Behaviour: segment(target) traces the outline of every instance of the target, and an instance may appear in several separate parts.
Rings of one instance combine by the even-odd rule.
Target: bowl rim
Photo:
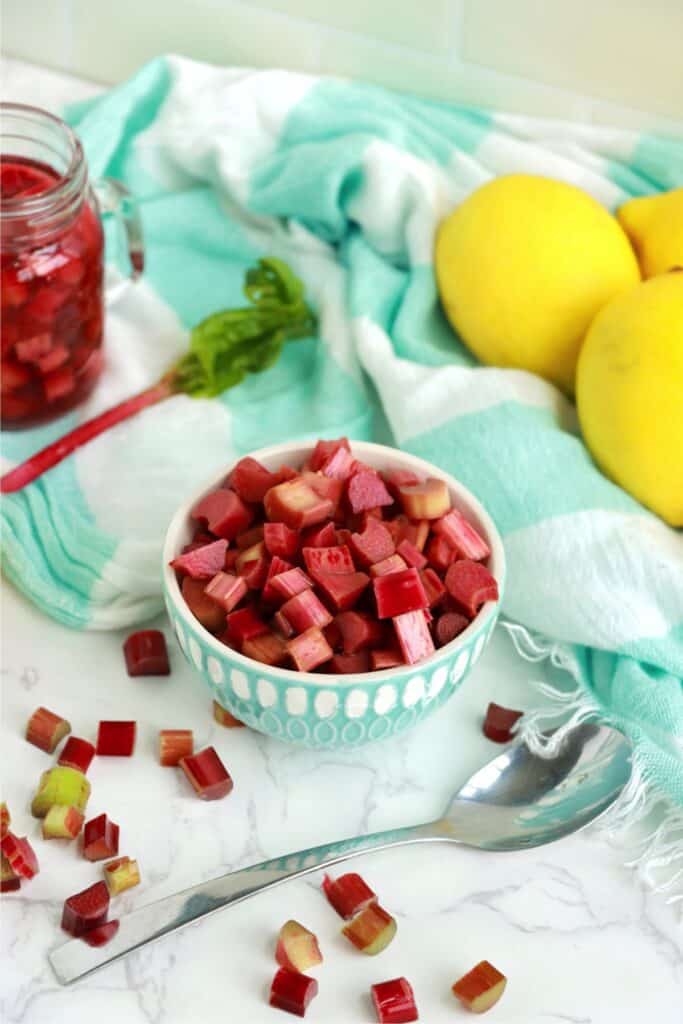
[[[491,516],[468,488],[449,473],[429,462],[393,446],[349,439],[352,451],[362,459],[363,453],[381,456],[383,452],[392,452],[392,458],[402,461],[403,466],[423,475],[443,479],[462,504],[475,513],[484,527],[491,552],[489,569],[499,586],[499,601],[487,601],[463,632],[425,659],[412,665],[404,664],[393,668],[362,673],[341,674],[305,672],[276,666],[264,665],[223,644],[194,617],[183,598],[175,573],[169,563],[179,552],[178,536],[185,525],[191,510],[201,498],[223,481],[242,456],[212,476],[177,508],[167,528],[162,554],[162,565],[165,590],[177,613],[192,630],[199,631],[203,639],[214,652],[252,671],[258,671],[258,666],[271,677],[290,683],[309,683],[330,688],[339,688],[362,681],[368,683],[385,683],[405,676],[407,672],[426,670],[465,647],[474,633],[487,628],[498,613],[506,577],[506,561],[502,538]],[[247,453],[249,457],[259,460],[281,459],[284,464],[295,452],[297,460],[314,449],[316,441],[299,440],[269,446]]]

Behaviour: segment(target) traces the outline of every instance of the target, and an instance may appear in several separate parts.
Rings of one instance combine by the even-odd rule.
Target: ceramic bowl
[[[225,479],[230,467],[225,468],[180,507],[168,527],[163,554],[164,595],[168,613],[182,651],[215,700],[250,727],[279,740],[308,747],[334,749],[353,747],[404,733],[453,696],[480,657],[495,627],[500,602],[487,602],[462,634],[421,663],[375,672],[344,676],[320,673],[305,673],[261,664],[225,646],[196,620],[184,601],[174,573],[168,564],[190,539],[195,528],[189,513],[201,497],[216,488]],[[352,442],[353,455],[378,470],[409,469],[423,477],[439,477],[447,483],[453,503],[485,537],[492,552],[487,566],[497,580],[501,599],[505,580],[505,558],[501,538],[491,518],[470,491],[454,478],[425,461],[395,449],[373,443]],[[256,451],[252,456],[273,471],[284,463],[298,468],[312,451],[312,444],[288,443]]]

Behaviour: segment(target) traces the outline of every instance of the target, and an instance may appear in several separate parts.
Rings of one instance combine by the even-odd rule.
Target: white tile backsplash
[[[3,0],[3,52],[104,83],[118,82],[155,55],[172,52],[219,64],[281,67],[356,77],[435,98],[502,109],[643,128],[683,136],[683,0],[515,0],[115,0]]]

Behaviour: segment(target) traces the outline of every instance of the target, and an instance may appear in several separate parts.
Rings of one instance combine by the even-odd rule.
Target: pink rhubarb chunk
[[[322,889],[330,904],[343,919],[349,920],[355,916],[377,900],[377,896],[358,873],[347,873],[334,880],[325,873],[322,883]]]
[[[170,667],[164,634],[158,630],[142,630],[129,635],[124,644],[124,655],[129,676],[157,676],[170,674]]]
[[[234,491],[227,489],[218,489],[200,500],[191,511],[192,518],[207,526],[208,530],[216,536],[229,540],[234,538],[249,526],[253,518],[253,512]]]
[[[67,899],[64,904],[61,925],[64,930],[75,937],[79,937],[89,930],[105,924],[108,914],[110,898],[106,883],[100,881]]]
[[[176,571],[187,575],[195,579],[211,580],[224,566],[228,544],[226,540],[217,540],[217,541],[189,550],[172,560],[170,564]]]
[[[423,611],[412,611],[392,618],[398,642],[406,664],[414,664],[430,656],[434,651],[434,644]]]
[[[182,758],[179,764],[201,800],[218,800],[228,795],[233,790],[233,782],[223,763],[213,747],[208,747],[198,753]]]
[[[370,469],[364,468],[349,478],[347,486],[347,497],[351,510],[356,513],[382,506],[393,504],[393,499],[379,474]]]
[[[333,653],[324,635],[320,629],[314,627],[289,640],[286,645],[287,651],[299,671],[309,672],[330,659]]]
[[[487,543],[461,513],[457,509],[452,509],[433,525],[434,532],[443,536],[456,551],[459,557],[471,559],[475,561],[487,558],[491,552]]]
[[[300,477],[272,487],[266,494],[264,500],[265,511],[269,520],[283,523],[293,529],[298,529],[318,523],[330,518],[334,509],[334,504],[331,500],[321,497]]]
[[[428,607],[428,601],[418,571],[414,568],[410,568],[403,571],[373,578],[373,587],[377,608],[378,618],[393,618],[400,615]]]
[[[481,563],[465,559],[454,562],[449,568],[445,580],[447,590],[458,607],[462,609],[470,618],[474,618],[478,611],[485,602],[490,600],[497,601],[499,596],[497,582],[488,570]]]

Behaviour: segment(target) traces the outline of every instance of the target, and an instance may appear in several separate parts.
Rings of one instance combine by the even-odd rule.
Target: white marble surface
[[[28,809],[33,787],[52,759],[21,739],[26,720],[36,705],[46,705],[70,718],[75,734],[93,738],[99,718],[136,718],[140,728],[132,760],[96,759],[89,773],[93,787],[89,816],[106,811],[121,825],[121,851],[139,859],[143,884],[117,901],[112,912],[121,913],[229,869],[344,836],[426,820],[440,812],[452,789],[498,750],[480,734],[480,716],[488,700],[526,707],[536,702],[527,682],[542,671],[519,660],[500,631],[458,695],[418,729],[400,739],[347,753],[329,754],[294,749],[245,730],[227,731],[213,724],[208,697],[170,639],[174,674],[168,679],[129,679],[124,671],[120,634],[78,634],[45,619],[5,584],[2,623],[2,794],[11,806],[15,830],[34,839],[42,873],[18,893],[2,896],[0,927],[0,1018],[4,1024],[196,1024],[258,1024],[283,1018],[267,1006],[267,987],[274,971],[273,938],[283,920],[296,916],[319,935],[326,961],[317,972],[321,990],[307,1018],[332,1024],[368,1024],[374,1019],[367,992],[373,982],[405,974],[415,986],[421,1020],[435,1024],[468,1019],[450,993],[451,982],[481,958],[488,958],[510,977],[508,991],[490,1018],[503,1024],[680,1024],[683,998],[683,943],[679,912],[643,890],[618,853],[592,831],[536,851],[490,855],[458,848],[416,847],[363,856],[355,863],[400,922],[397,940],[377,959],[363,958],[339,934],[339,922],[318,891],[319,874],[245,902],[127,959],[66,990],[57,985],[45,957],[63,939],[58,927],[63,899],[101,877],[98,867],[83,860],[76,845],[43,842]],[[193,728],[198,745],[213,742],[234,776],[235,790],[225,801],[208,805],[196,799],[176,770],[159,768],[155,755],[157,730],[170,727]],[[2,71],[2,97],[52,106],[89,94],[93,87],[8,61]]]

